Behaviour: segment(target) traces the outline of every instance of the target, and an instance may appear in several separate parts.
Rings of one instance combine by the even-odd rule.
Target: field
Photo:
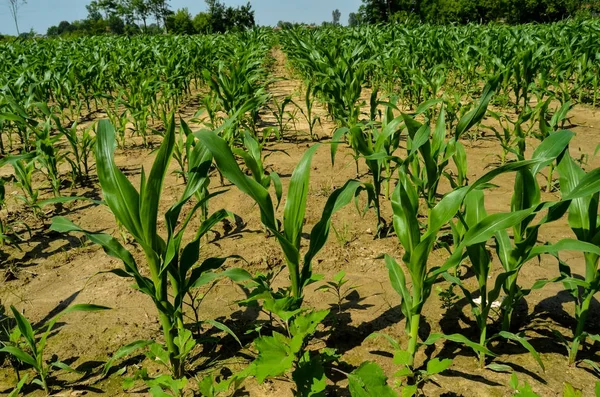
[[[600,290],[599,137],[600,20],[587,20],[543,25],[391,26],[254,31],[227,35],[114,37],[0,42],[0,211],[0,234],[3,283],[0,287],[0,392],[29,395],[372,396],[600,396],[600,306],[596,298]]]

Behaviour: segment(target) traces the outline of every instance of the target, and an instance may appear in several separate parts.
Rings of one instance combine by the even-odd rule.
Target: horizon
[[[342,26],[347,24],[349,14],[358,10],[362,0],[329,0],[326,6],[317,0],[304,0],[302,5],[297,2],[270,0],[256,0],[250,2],[255,13],[256,24],[260,26],[275,26],[280,21],[296,23],[312,23],[319,24],[332,19],[332,11],[339,9],[342,14],[341,20]],[[32,28],[36,33],[45,35],[49,27],[58,25],[62,21],[72,22],[76,20],[81,20],[87,17],[86,5],[90,3],[89,1],[72,0],[30,0],[20,8],[18,19],[20,33],[29,32]],[[0,34],[16,35],[17,31],[6,1],[2,0],[4,6],[0,8]],[[173,11],[186,7],[193,16],[208,9],[204,1],[184,0],[170,0],[170,6]],[[223,2],[229,6],[237,6],[246,4],[248,0],[230,0]]]

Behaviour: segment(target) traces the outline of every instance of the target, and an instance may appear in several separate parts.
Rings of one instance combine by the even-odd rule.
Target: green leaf
[[[311,266],[312,260],[323,247],[327,241],[329,234],[332,215],[350,203],[362,186],[361,182],[354,180],[349,180],[342,187],[335,190],[329,197],[322,212],[321,219],[315,225],[311,231],[310,236],[309,248],[304,257],[304,263],[301,276],[302,287],[306,286],[312,275],[312,268]]]
[[[297,386],[298,395],[303,397],[318,396],[325,396],[324,392],[327,385],[327,380],[323,366],[319,356],[317,355],[311,358],[309,352],[305,352],[292,374],[292,378]]]
[[[26,340],[29,347],[32,351],[34,357],[38,355],[37,346],[35,338],[35,334],[32,327],[30,322],[13,306],[11,305],[10,309],[12,310],[13,316],[22,335]]]
[[[553,133],[543,140],[541,144],[536,148],[532,156],[532,159],[547,158],[556,158],[564,151],[575,134],[570,131],[564,130]],[[532,166],[531,171],[532,175],[534,176],[547,164],[539,163]]]
[[[489,369],[495,372],[502,372],[511,373],[513,372],[513,368],[508,365],[493,363],[489,363],[485,368]]]
[[[520,222],[534,212],[535,208],[528,208],[530,209],[507,213],[500,213],[489,215],[476,225],[468,230],[468,231],[465,235],[463,243],[464,246],[470,246],[476,244],[485,242],[499,231],[504,230]]]
[[[401,365],[408,366],[412,360],[412,356],[408,351],[404,350],[397,350],[394,352],[393,363],[397,365]]]
[[[545,372],[545,367],[539,355],[532,345],[523,337],[506,331],[502,331],[498,334],[503,338],[515,341],[519,343],[528,350],[541,368]]]
[[[225,332],[234,338],[238,343],[242,348],[243,346],[241,342],[235,333],[228,327],[224,324],[221,323],[214,320],[205,320],[205,321],[213,326],[218,329]]]
[[[295,247],[299,247],[306,207],[306,201],[308,196],[311,165],[312,159],[319,146],[315,145],[306,151],[301,160],[295,168],[290,181],[284,211],[284,234],[287,240],[292,243]]]
[[[418,386],[416,385],[403,385],[402,390],[402,397],[411,397],[415,396],[418,390]]]
[[[563,397],[580,397],[583,395],[581,390],[577,389],[574,388],[570,383],[566,382],[564,385],[563,393]]]
[[[422,343],[425,345],[431,345],[441,339],[446,339],[458,343],[463,344],[469,347],[476,353],[483,353],[490,356],[495,357],[496,355],[492,352],[485,346],[476,343],[470,340],[463,335],[459,334],[452,334],[448,335],[435,333],[430,335],[427,340]]]
[[[274,331],[273,336],[266,336],[256,339],[254,343],[259,353],[257,358],[254,362],[256,366],[256,378],[259,383],[263,383],[266,378],[280,376],[284,374],[292,368],[295,360],[295,357],[290,348],[290,339]]]
[[[389,278],[392,286],[402,299],[402,308],[403,313],[407,319],[408,324],[412,315],[410,308],[413,306],[412,297],[406,283],[406,279],[401,265],[396,262],[394,258],[386,254],[385,259],[386,265],[388,269]]]
[[[475,108],[471,111],[461,118],[456,128],[455,139],[458,141],[462,134],[469,130],[472,127],[483,119],[487,110],[487,107],[495,91],[497,85],[497,81],[491,80],[485,87],[479,102]]]
[[[320,311],[312,311],[308,313],[304,313],[295,317],[290,327],[290,332],[293,337],[299,337],[304,340],[307,337],[315,333],[317,328],[323,321],[331,311],[327,310],[322,310]]]
[[[9,354],[13,356],[18,360],[34,368],[39,372],[40,369],[35,358],[18,348],[13,346],[5,346],[0,348],[0,352],[4,352]]]
[[[98,124],[97,131],[96,156],[97,170],[98,176],[103,192],[104,199],[117,219],[138,241],[145,242],[143,238],[144,234],[140,217],[140,199],[139,194],[133,186],[117,166],[114,161],[115,133],[114,128],[108,120],[101,120]]]
[[[446,359],[440,360],[437,358],[436,358],[429,360],[427,363],[427,373],[430,375],[438,374],[444,371],[450,367],[452,365],[453,361],[452,359]]]
[[[371,397],[375,396],[382,397],[396,397],[398,396],[387,383],[387,378],[381,368],[375,362],[364,362],[358,368],[348,375],[350,394],[354,397]]]
[[[154,341],[148,340],[138,340],[122,347],[108,360],[104,367],[103,375],[107,375],[109,370],[114,364],[118,360],[124,357],[128,356],[137,350],[142,349],[154,343]]]

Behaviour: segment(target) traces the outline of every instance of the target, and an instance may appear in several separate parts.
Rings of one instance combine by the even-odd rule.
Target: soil
[[[122,238],[113,216],[106,207],[81,201],[66,204],[41,220],[11,204],[9,211],[18,213],[18,219],[33,225],[32,237],[3,262],[7,278],[0,287],[0,300],[4,306],[14,305],[36,324],[41,324],[71,303],[90,303],[109,306],[112,310],[99,313],[73,313],[64,317],[49,340],[47,358],[55,354],[62,360],[77,369],[98,368],[122,346],[138,339],[161,339],[161,332],[153,302],[145,295],[131,288],[131,281],[101,272],[122,267],[121,263],[79,236],[58,234],[48,229],[52,215],[64,215],[85,229],[103,231]],[[374,332],[390,335],[405,346],[404,320],[399,307],[400,298],[390,285],[386,268],[379,255],[387,252],[399,261],[403,252],[395,235],[375,240],[376,220],[373,210],[363,217],[350,206],[334,216],[333,223],[338,233],[331,233],[329,240],[314,262],[314,272],[330,279],[343,268],[355,289],[344,302],[339,314],[334,297],[310,286],[306,294],[306,304],[320,309],[331,308],[332,313],[311,348],[335,347],[342,356],[342,371],[348,372],[368,359],[379,363],[390,377],[398,369],[392,362],[390,346],[384,338],[365,339]],[[592,396],[597,376],[586,366],[568,366],[566,351],[550,330],[556,330],[569,339],[574,320],[574,303],[561,284],[551,284],[530,294],[518,310],[521,328],[542,357],[547,370],[542,371],[528,352],[515,344],[491,345],[498,356],[493,362],[512,365],[522,383],[527,381],[540,396],[561,396],[565,381],[582,390],[584,396]],[[201,257],[239,255],[246,260],[231,260],[227,266],[244,268],[252,273],[263,272],[282,263],[283,256],[275,240],[264,233],[258,208],[232,185],[222,186],[216,172],[209,185],[213,191],[226,189],[224,193],[210,203],[211,212],[224,207],[237,215],[235,224],[219,224],[201,249]],[[457,344],[440,342],[428,355],[453,358],[452,368],[425,385],[426,396],[510,396],[513,392],[509,385],[510,375],[480,368],[472,351]],[[350,150],[340,145],[336,163],[332,166],[327,142],[335,126],[321,108],[323,119],[316,131],[323,140],[313,160],[305,232],[318,221],[329,194],[357,174]],[[235,303],[244,296],[240,288],[224,279],[209,292],[201,307],[200,319],[219,319],[242,337],[260,315]],[[436,288],[425,306],[421,334],[460,332],[474,338],[478,332],[466,299],[459,299],[446,309]],[[305,151],[314,143],[308,136],[308,125],[301,120],[296,122],[296,130],[290,125],[282,142],[270,142],[265,149],[272,153],[266,160],[267,169],[276,171],[283,181],[285,194],[292,171]],[[199,368],[198,379],[206,374],[239,369],[251,359],[251,335],[242,339],[247,346],[241,350],[231,337],[210,331],[220,338],[219,343],[202,352],[194,363]],[[51,381],[60,395],[148,395],[147,390],[140,387],[127,394],[121,388],[121,377],[113,371],[109,378],[63,373]],[[600,134],[600,110],[578,105],[573,109],[570,129],[576,133],[570,148],[574,158],[589,154],[587,170],[600,166],[600,161],[593,156]],[[469,178],[473,181],[498,163],[501,149],[496,138],[488,132],[463,142],[468,152]],[[150,169],[155,153],[137,144],[116,152],[116,162],[135,185],[139,186],[141,169]],[[488,212],[509,211],[514,174],[495,179],[497,187],[486,192],[485,204]],[[285,66],[283,54],[275,51],[274,75],[289,79],[276,82],[270,89],[277,98],[292,94],[299,100],[302,87]],[[558,276],[557,260],[543,256],[540,261],[531,261],[521,271],[519,284],[530,287],[537,279]],[[284,380],[270,381],[260,385],[250,379],[236,395],[292,397],[292,384]],[[174,173],[168,173],[160,210],[165,211],[183,192],[184,182]],[[563,219],[542,228],[540,242],[553,242],[573,235]],[[346,378],[334,371],[328,396],[348,396]],[[130,375],[143,364],[155,372],[160,369],[138,354],[120,365]],[[10,392],[16,375],[8,365],[0,369],[0,393]],[[562,253],[562,259],[568,262],[576,274],[584,274],[583,257],[576,253]],[[594,300],[589,318],[589,332],[600,332],[600,305]],[[87,188],[74,190],[73,194],[100,199],[101,193],[95,176]],[[430,266],[440,265],[448,255],[440,248],[430,257]],[[587,345],[582,355],[598,363],[598,351]],[[189,120],[197,109],[193,103],[179,112]],[[387,200],[382,200],[384,219],[391,219],[391,209]],[[264,126],[274,125],[275,119],[266,112],[261,115]],[[558,192],[542,193],[542,200],[558,200]],[[285,269],[276,280],[276,285],[286,285],[287,277]],[[368,181],[367,169],[362,164],[359,171],[361,180]],[[140,249],[129,244],[137,259],[142,263]],[[474,277],[466,275],[467,286],[475,287]],[[26,391],[35,396],[44,394],[31,388]],[[497,272],[501,265],[495,257],[493,267]],[[426,356],[423,349],[417,358],[421,363]],[[532,139],[527,145],[533,150],[537,143]],[[540,185],[545,187],[545,175],[540,175]],[[164,221],[160,219],[159,228],[164,232]],[[176,163],[171,161],[170,171],[175,171]],[[483,124],[495,125],[490,117]],[[438,287],[443,290],[448,284],[441,283]],[[308,233],[302,240],[307,245]]]

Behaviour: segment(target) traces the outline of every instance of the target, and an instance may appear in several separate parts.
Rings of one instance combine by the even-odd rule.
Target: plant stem
[[[576,329],[574,333],[574,337],[573,342],[570,349],[569,356],[569,365],[574,365],[581,342],[589,311],[589,307],[594,294],[593,292],[589,292],[588,294],[581,304],[577,311],[578,312]]]
[[[483,328],[481,330],[480,336],[480,340],[479,344],[484,347],[486,343],[487,333],[487,327],[484,322]],[[484,352],[482,350],[479,354],[480,363],[480,367],[483,368],[485,367],[486,356]]]
[[[409,367],[413,370],[414,365],[414,361],[417,350],[418,334],[421,314],[413,314],[411,318],[410,327],[410,338],[408,346],[408,350],[407,350],[410,355]]]

